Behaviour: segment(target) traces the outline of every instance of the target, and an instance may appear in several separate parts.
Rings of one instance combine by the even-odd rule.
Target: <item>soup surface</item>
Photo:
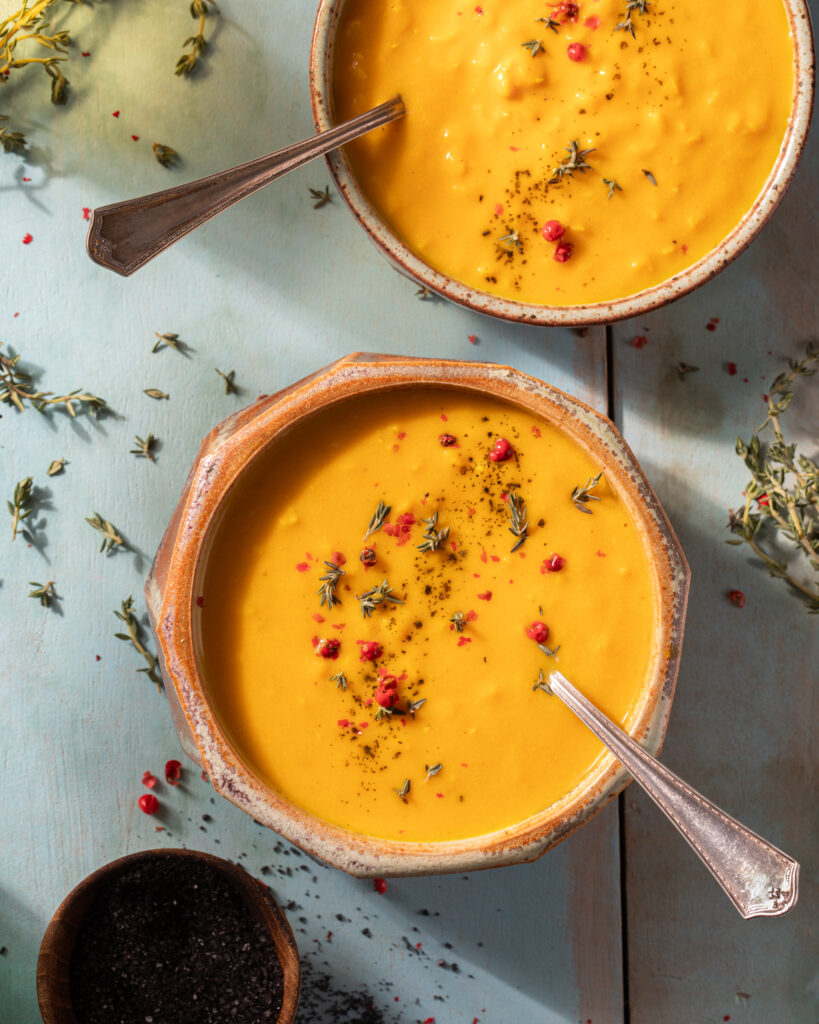
[[[548,305],[583,305],[632,295],[674,276],[709,253],[751,208],[775,162],[787,127],[794,87],[792,44],[783,0],[725,0],[708,16],[700,3],[654,0],[644,8],[618,0],[549,4],[520,0],[434,0],[345,0],[337,33],[334,61],[335,114],[340,122],[400,93],[407,107],[406,117],[351,144],[347,150],[356,177],[384,221],[424,262],[471,287],[516,301]]]
[[[262,780],[316,817],[364,834],[406,841],[432,841],[471,837],[511,826],[556,802],[579,784],[603,752],[598,740],[537,682],[557,667],[618,723],[627,723],[646,686],[658,613],[657,586],[645,545],[630,513],[602,476],[583,503],[570,496],[601,471],[590,456],[561,430],[510,404],[470,392],[429,389],[363,396],[322,411],[273,442],[238,482],[225,505],[206,564],[200,614],[202,671],[219,719],[239,754]]]

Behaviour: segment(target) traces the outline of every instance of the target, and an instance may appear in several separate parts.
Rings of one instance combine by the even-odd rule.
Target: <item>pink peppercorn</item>
[[[565,233],[565,229],[559,221],[555,220],[549,220],[544,225],[541,230],[542,237],[548,241],[557,241]]]
[[[439,441],[442,447],[448,447],[452,446],[456,444],[456,440],[455,436],[449,433],[444,433],[439,436]]]
[[[526,630],[527,636],[534,640],[539,644],[545,644],[549,635],[549,629],[547,625],[540,621],[534,621]]]
[[[315,654],[325,659],[337,660],[341,644],[338,639],[332,638],[328,639],[324,638],[314,638],[313,642]]]
[[[494,462],[500,462],[505,461],[514,455],[514,449],[510,442],[504,438],[498,438],[494,443],[492,449],[489,454],[489,459]]]
[[[152,815],[156,813],[159,807],[159,802],[156,796],[152,794],[144,794],[138,799],[138,804],[143,813],[148,815]]]
[[[561,571],[564,567],[566,563],[566,559],[558,554],[553,554],[543,561],[546,572],[553,573]]]
[[[371,661],[376,661],[383,653],[383,649],[381,645],[374,641],[357,641],[361,649],[360,656],[360,660],[364,662]]]
[[[564,242],[557,245],[553,255],[554,260],[560,263],[565,263],[572,257],[573,247],[571,243]]]
[[[567,54],[570,60],[577,62],[583,61],[586,56],[586,49],[581,43],[571,43],[567,49]]]

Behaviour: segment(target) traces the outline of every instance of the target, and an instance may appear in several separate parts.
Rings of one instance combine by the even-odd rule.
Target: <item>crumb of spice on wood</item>
[[[101,887],[80,929],[70,966],[71,997],[77,1024],[226,1024],[261,1024],[276,1021],[282,1004],[283,986],[282,970],[271,935],[248,907],[241,893],[212,865],[171,855],[159,854],[130,866]]]

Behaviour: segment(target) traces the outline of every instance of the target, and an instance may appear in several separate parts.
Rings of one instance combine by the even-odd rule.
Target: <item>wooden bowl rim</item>
[[[160,848],[131,853],[104,864],[82,879],[63,899],[49,922],[41,942],[36,971],[37,997],[43,1024],[79,1024],[70,1003],[69,972],[75,943],[82,919],[102,883],[115,877],[139,862],[159,857],[187,858],[207,863],[219,871],[240,894],[252,912],[263,920],[273,939],[282,971],[282,1006],[275,1024],[293,1024],[298,1006],[300,987],[300,967],[298,950],[294,934],[283,911],[271,892],[240,866],[225,859],[203,851],[175,848]],[[82,901],[86,903],[79,921],[69,923],[66,919],[77,904]]]

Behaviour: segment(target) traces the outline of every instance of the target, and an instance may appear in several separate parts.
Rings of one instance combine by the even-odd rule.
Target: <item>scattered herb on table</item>
[[[590,478],[583,487],[576,486],[573,490],[571,500],[577,509],[588,514],[592,514],[592,510],[586,507],[587,503],[591,501],[600,501],[599,497],[590,493],[599,483],[603,475],[602,471],[594,477]]]
[[[164,347],[168,347],[180,352],[184,352],[186,347],[184,342],[180,339],[178,333],[170,332],[161,333],[154,332],[157,339],[152,349],[153,354],[159,351]]]
[[[559,22],[548,16],[535,19],[535,21],[543,23],[545,27],[550,29],[557,34],[559,30]]]
[[[33,513],[33,480],[31,476],[15,484],[12,500],[7,502],[7,506],[12,519],[12,542],[16,539],[17,533],[21,523]],[[31,539],[27,530],[23,528],[20,531],[27,540]]]
[[[371,534],[379,531],[383,527],[386,522],[391,510],[391,506],[387,505],[380,499],[375,512],[371,518],[363,539],[365,542]]]
[[[152,682],[154,682],[160,692],[162,691],[162,681],[157,669],[157,659],[144,645],[142,641],[142,628],[134,612],[134,598],[130,596],[121,603],[121,610],[115,610],[114,615],[126,625],[127,633],[118,632],[114,635],[120,640],[130,643],[146,662],[146,666],[139,668],[138,672],[145,673]]]
[[[310,197],[315,201],[313,205],[313,209],[318,209],[328,204],[332,201],[332,195],[330,191],[330,187],[326,186],[324,190],[309,188]]]
[[[335,563],[330,561],[324,561],[328,571],[319,578],[322,584],[318,592],[320,595],[320,607],[326,603],[329,610],[336,604],[341,604],[341,599],[337,596],[336,591],[337,586],[342,576],[345,575],[345,571]]]
[[[137,457],[142,457],[152,462],[156,462],[154,452],[158,440],[151,432],[144,438],[135,435],[135,447],[130,450],[130,454],[134,454]]]
[[[675,369],[679,379],[684,380],[689,373],[695,372],[699,372],[699,367],[682,362],[680,362],[676,365]]]
[[[66,458],[61,458],[52,461],[49,465],[47,472],[47,476],[54,476],[60,474],[63,470],[68,461]]]
[[[50,580],[43,584],[38,582],[30,581],[29,585],[35,589],[31,590],[28,596],[31,598],[37,598],[42,606],[48,608],[50,607],[52,600],[55,600],[57,596],[54,589],[55,581]]]
[[[206,18],[212,14],[218,12],[216,5],[212,0],[192,0],[189,10],[192,18],[199,19],[197,32],[183,43],[184,48],[190,47],[189,51],[181,54],[176,63],[175,72],[176,76],[188,76],[193,72],[200,58],[205,54],[207,43],[204,33]]]
[[[635,38],[635,32],[632,20],[632,16],[636,13],[644,15],[648,13],[649,0],[630,0],[627,4],[623,20],[616,25],[614,31],[623,30],[628,31]]]
[[[784,580],[805,602],[810,613],[819,612],[819,465],[812,459],[797,451],[797,444],[787,441],[782,431],[780,419],[794,399],[793,383],[797,378],[813,376],[819,368],[819,348],[810,343],[803,361],[789,360],[790,372],[778,375],[772,383],[768,398],[768,415],[747,443],[739,437],[735,448],[753,477],[746,486],[744,507],[730,511],[728,527],[736,538],[727,542],[734,545],[748,544],[773,577]],[[783,540],[801,554],[802,567],[811,569],[811,582],[803,582],[804,573],[776,555],[772,548],[777,540]],[[759,436],[768,431],[763,441]]]
[[[585,174],[585,170],[594,170],[585,159],[590,153],[595,152],[594,148],[580,150],[578,140],[572,140],[565,149],[569,154],[565,161],[553,170],[549,184],[559,182],[565,175],[573,176],[574,170]]]
[[[0,401],[14,405],[20,412],[24,411],[26,402],[43,414],[52,406],[62,405],[72,417],[76,416],[75,404],[87,406],[95,415],[107,407],[106,400],[80,389],[65,395],[57,395],[53,392],[35,390],[32,385],[32,376],[19,368],[20,354],[12,356],[0,352]]]
[[[415,296],[419,298],[422,302],[434,296],[430,289],[424,286],[419,286],[415,292]]]
[[[94,516],[85,520],[91,527],[101,533],[104,537],[99,551],[109,553],[116,548],[121,547],[127,547],[123,539],[119,534],[115,527],[108,521],[95,512]]]
[[[402,604],[405,602],[393,594],[393,588],[388,584],[388,580],[385,578],[380,585],[372,587],[362,595],[356,595],[356,599],[360,602],[362,614],[363,618],[368,618],[376,607],[386,601],[396,604]]]
[[[152,143],[152,149],[156,159],[163,167],[174,167],[178,162],[178,154],[176,150],[169,146],[156,142]]]
[[[149,397],[156,400],[165,400],[169,399],[169,394],[165,393],[158,389],[151,388],[144,390],[144,394]]]
[[[225,373],[217,368],[214,371],[224,380],[224,392],[226,395],[239,393],[239,389],[235,382],[235,369]]]
[[[450,526],[437,530],[438,512],[436,509],[430,517],[422,520],[427,525],[423,535],[424,541],[416,547],[423,552],[428,552],[438,550],[444,542],[448,539],[450,531]]]
[[[528,521],[526,515],[526,507],[521,496],[515,492],[510,492],[508,496],[508,507],[510,515],[509,532],[518,538],[511,550],[511,554],[518,550],[528,538]]]

